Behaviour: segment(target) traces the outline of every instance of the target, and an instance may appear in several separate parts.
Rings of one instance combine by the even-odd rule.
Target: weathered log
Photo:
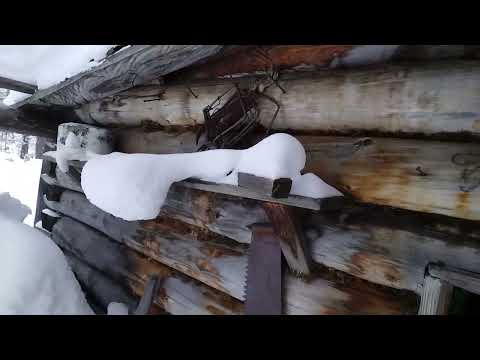
[[[386,133],[418,133],[425,134],[470,132],[478,135],[480,127],[480,100],[476,95],[480,90],[480,64],[475,61],[454,60],[435,63],[404,65],[384,65],[373,69],[339,70],[309,74],[286,74],[281,76],[280,83],[285,92],[275,86],[269,87],[265,92],[280,103],[281,108],[273,125],[274,129],[333,132],[338,134],[362,131],[378,131]],[[202,109],[233,86],[230,80],[203,80],[186,84],[141,87],[115,97],[85,104],[75,112],[84,122],[110,125],[137,126],[147,122],[165,126],[193,126],[204,122]],[[260,119],[267,127],[276,107],[268,101],[259,98]],[[254,79],[244,78],[234,80],[242,86],[252,86]]]
[[[0,88],[2,88],[16,91],[29,94],[33,94],[37,89],[37,85],[30,84],[16,80],[11,79],[3,77],[0,76]]]
[[[120,302],[126,304],[130,310],[134,310],[140,298],[133,296],[132,292],[121,284],[114,281],[101,272],[85,263],[75,256],[67,251],[63,250],[69,264],[76,277],[83,289],[92,300],[101,307],[104,313],[107,313],[107,307],[112,302]]]
[[[56,243],[87,263],[107,274],[112,278],[125,283],[144,281],[151,273],[163,278],[161,295],[156,297],[156,302],[168,312],[174,314],[186,313],[193,314],[243,313],[243,304],[224,294],[212,289],[206,295],[207,287],[193,280],[185,282],[184,277],[155,261],[149,261],[141,255],[123,245],[111,240],[99,232],[83,224],[63,216],[55,225],[53,231],[53,238]],[[284,307],[286,314],[408,314],[417,312],[416,297],[409,294],[400,297],[384,289],[380,289],[368,284],[351,279],[348,285],[333,277],[328,272],[323,275],[316,274],[314,278],[304,281],[290,275],[286,276]],[[236,273],[236,281],[243,283],[244,273]],[[176,279],[177,276],[183,280]]]
[[[51,118],[48,114],[42,113],[36,113],[28,111],[17,111],[13,109],[7,108],[0,103],[0,129],[15,132],[22,134],[42,137],[50,139],[55,139],[59,122]]]
[[[298,136],[307,151],[307,163],[305,171],[312,171],[329,183],[346,192],[351,194],[359,201],[373,203],[418,211],[434,213],[473,220],[480,220],[480,180],[478,168],[480,161],[480,148],[478,144],[379,138],[369,138],[354,142],[349,137],[332,137]]]
[[[241,300],[245,299],[243,284],[238,277],[245,273],[247,259],[245,253],[246,247],[220,236],[214,237],[207,237],[199,231],[185,224],[176,224],[161,218],[150,221],[129,222],[115,217],[95,207],[81,194],[66,191],[62,194],[60,202],[45,201],[48,207],[89,225],[107,235],[112,239],[183,273],[210,286]]]
[[[166,77],[166,82],[173,81],[232,77],[236,78],[250,74],[267,73],[272,67],[279,71],[303,71],[324,69],[325,70],[340,67],[352,67],[376,64],[385,62],[425,60],[432,61],[446,59],[478,58],[479,52],[479,46],[472,45],[362,45],[281,45],[277,46],[241,46],[235,51],[218,59],[209,59],[202,64],[196,64],[172,74]]]
[[[63,249],[71,253],[90,266],[102,272],[131,291],[139,296],[143,295],[143,288],[150,275],[157,275],[161,280],[160,288],[155,299],[156,303],[171,314],[238,314],[242,312],[243,306],[241,302],[180,274],[174,270],[148,258],[125,246],[114,241],[97,231],[81,223],[64,216],[53,226],[52,239]]]
[[[420,214],[404,210],[387,209],[381,207],[357,206],[340,212],[319,214],[312,213],[304,218],[303,231],[310,245],[311,256],[314,262],[345,272],[369,281],[399,289],[409,289],[421,295],[425,268],[430,262],[442,262],[450,266],[466,269],[475,272],[480,272],[479,244],[480,238],[480,227],[474,222],[427,214]],[[239,200],[229,196],[185,189],[175,185],[170,190],[162,211],[162,215],[204,228],[243,243],[249,243],[251,238],[250,224],[269,221],[259,202],[247,199]],[[82,195],[69,194],[65,191],[58,206],[64,206],[63,210],[52,205],[54,209],[61,212],[72,211],[71,216],[98,228],[95,222],[108,222],[110,215],[88,220],[88,211],[81,209],[93,207]],[[106,233],[113,238],[120,238],[125,231],[113,222]],[[70,203],[69,197],[79,199],[74,203]]]
[[[166,74],[190,65],[196,62],[216,54],[223,48],[219,45],[134,45],[107,58],[99,65],[87,71],[78,74],[60,83],[39,91],[25,100],[14,104],[15,109],[28,104],[45,105],[76,106],[101,99],[106,96],[110,96],[132,87],[155,80]]]

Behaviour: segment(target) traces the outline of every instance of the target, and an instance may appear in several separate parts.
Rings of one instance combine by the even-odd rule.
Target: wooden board
[[[427,275],[425,278],[424,287],[421,299],[421,302],[418,315],[447,315],[452,298],[453,290],[453,286],[442,280]]]
[[[366,69],[338,70],[300,74],[296,73],[282,75],[280,82],[286,93],[274,85],[265,92],[280,103],[281,109],[273,125],[274,129],[288,129],[302,131],[319,131],[339,134],[363,131],[391,133],[417,133],[429,135],[440,133],[452,134],[466,132],[480,134],[480,99],[477,95],[480,90],[480,62],[453,60],[435,63],[399,65],[392,64]],[[232,81],[226,80],[211,80],[191,81],[177,85],[140,87],[115,97],[85,104],[75,112],[83,122],[107,125],[137,126],[147,122],[164,126],[194,126],[204,122],[202,110],[219,96],[232,87]],[[267,126],[277,108],[267,100],[258,99],[262,123]],[[250,87],[259,81],[251,78],[233,79],[243,87]]]
[[[410,295],[400,297],[385,290],[376,288],[363,283],[346,285],[326,274],[322,276],[318,275],[306,282],[290,275],[286,277],[285,298],[285,303],[284,307],[287,314],[408,314],[416,312],[416,299]],[[165,279],[170,279],[175,271],[154,261],[148,261],[141,255],[130,249],[114,241],[85,225],[64,216],[57,222],[53,231],[53,238],[55,242],[89,264],[120,282],[127,283],[141,279],[145,280],[149,274],[156,274]],[[157,296],[156,302],[165,308],[167,312],[174,314],[186,313],[191,314],[208,314],[243,313],[243,303],[227,297],[231,300],[226,301],[225,295],[221,296],[218,291],[211,289],[210,294],[216,294],[212,296],[204,293],[207,287],[199,288],[198,282],[183,282],[184,287],[180,287],[181,281],[168,289],[166,280],[161,288],[166,292],[160,291],[160,300]],[[242,281],[240,272],[236,281]],[[165,301],[165,296],[171,300]],[[206,305],[207,300],[210,304]]]
[[[76,106],[101,99],[106,96],[110,96],[132,87],[155,80],[168,73],[190,65],[196,62],[216,54],[223,48],[219,45],[134,45],[129,48],[115,54],[107,58],[99,65],[87,71],[78,74],[60,83],[36,92],[33,96],[15,104],[13,108],[19,108],[27,104],[45,105]]]

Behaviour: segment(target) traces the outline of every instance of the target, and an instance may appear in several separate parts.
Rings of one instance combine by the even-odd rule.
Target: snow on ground
[[[25,214],[25,207],[7,194],[0,194],[0,226],[2,233],[0,241],[0,314],[5,315],[28,314],[38,315],[42,314],[49,315],[61,314],[66,315],[94,315],[87,302],[79,284],[70,268],[60,248],[49,238],[36,229],[21,223],[23,219],[21,214]]]
[[[98,155],[90,159],[82,169],[81,185],[88,199],[101,209],[125,220],[145,220],[154,218],[158,215],[172,183],[189,178],[193,178],[236,185],[238,181],[238,172],[244,172],[273,179],[280,177],[291,178],[294,184],[292,193],[318,198],[342,194],[313,174],[300,175],[300,171],[305,167],[306,155],[302,144],[291,135],[278,133],[268,137],[249,149],[243,150],[213,150],[195,153],[159,155],[149,154],[125,154],[116,152],[106,155]]]
[[[38,188],[42,164],[42,159],[33,159],[26,162],[18,157],[12,157],[10,154],[0,153],[0,192],[9,192],[12,196],[16,198],[31,209],[31,212],[25,220],[26,224],[33,226],[34,216],[34,212],[36,208]]]
[[[105,57],[107,52],[114,45],[0,45],[0,76],[32,84],[37,85],[39,89],[45,89],[77,74],[100,64]],[[31,95],[20,93],[12,90],[9,95],[4,100],[5,105],[11,105],[26,98]]]

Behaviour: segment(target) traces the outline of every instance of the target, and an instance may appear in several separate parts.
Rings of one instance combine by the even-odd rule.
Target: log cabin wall
[[[415,314],[418,310],[428,263],[439,263],[480,273],[480,198],[478,165],[480,160],[480,65],[477,46],[360,46],[320,45],[235,48],[230,54],[167,75],[162,85],[153,83],[127,90],[115,96],[82,105],[74,111],[83,122],[117,129],[118,151],[154,153],[192,152],[196,149],[195,132],[203,120],[202,109],[235,83],[250,88],[262,83],[272,66],[280,72],[279,82],[282,88],[272,86],[266,91],[282,105],[273,129],[293,133],[304,145],[307,152],[307,171],[313,172],[359,202],[347,208],[329,213],[305,211],[301,228],[309,242],[315,269],[311,278],[301,279],[289,274],[285,281],[284,312],[288,314]],[[154,303],[170,314],[243,314],[246,255],[251,236],[249,224],[268,219],[258,201],[173,186],[160,216],[155,220],[143,222],[126,222],[103,212],[85,200],[78,182],[57,170],[56,177],[47,180],[67,189],[57,201],[46,201],[46,205],[64,216],[53,228],[52,237],[67,253],[82,285],[97,297],[100,307],[120,296],[129,305],[141,296],[148,274],[161,274],[163,283]],[[265,126],[275,110],[270,103],[260,101],[261,117]],[[98,284],[101,280],[106,284],[103,294]]]

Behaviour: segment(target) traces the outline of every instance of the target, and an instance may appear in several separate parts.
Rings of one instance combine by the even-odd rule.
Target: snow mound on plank
[[[88,199],[99,208],[125,220],[147,220],[157,218],[172,183],[189,178],[197,178],[203,180],[238,185],[238,171],[274,179],[280,177],[292,178],[293,182],[298,182],[293,193],[314,197],[318,195],[335,193],[335,189],[322,181],[312,179],[313,174],[306,177],[301,176],[300,171],[304,168],[306,160],[305,150],[300,142],[290,135],[278,133],[268,137],[249,149],[243,150],[213,150],[196,153],[159,155],[149,154],[132,154],[114,153],[96,156],[88,161],[82,170],[81,185]]]
[[[27,314],[32,315],[93,315],[78,282],[70,269],[62,252],[51,239],[37,230],[22,223],[25,212],[24,206],[17,200],[0,193],[0,227],[2,231],[0,242],[0,314],[5,315]],[[8,209],[8,213],[2,211]]]

